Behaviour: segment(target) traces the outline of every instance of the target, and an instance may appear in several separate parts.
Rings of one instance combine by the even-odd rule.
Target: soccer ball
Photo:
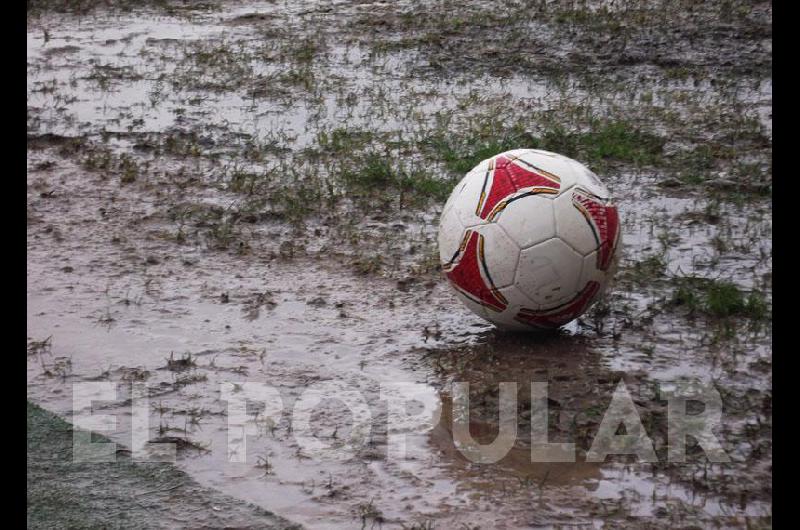
[[[502,328],[523,330],[556,328],[579,317],[602,295],[616,267],[620,233],[619,215],[608,190],[593,172],[575,160],[547,151],[531,149],[518,149],[502,153],[481,162],[458,183],[444,207],[440,222],[438,241],[442,270],[458,297],[476,314]]]

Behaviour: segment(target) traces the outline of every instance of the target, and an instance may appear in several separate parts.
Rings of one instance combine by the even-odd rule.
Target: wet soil
[[[56,416],[28,402],[27,409],[27,488],[28,528],[167,528],[171,527],[293,529],[298,527],[258,507],[221,494],[215,490],[201,487],[187,475],[170,464],[131,462],[130,452],[119,446],[117,450],[118,460],[112,463],[72,462],[73,427]],[[95,435],[94,443],[108,443],[109,439]]]
[[[145,382],[149,391],[151,440],[178,443],[178,467],[196,481],[312,528],[520,528],[582,525],[604,527],[769,527],[771,510],[771,11],[768,2],[728,2],[583,6],[537,3],[343,2],[158,3],[117,8],[85,3],[65,14],[40,1],[28,17],[28,399],[69,418],[74,382],[117,381],[120,400],[95,406],[119,419],[113,440],[131,443],[130,385]],[[603,303],[556,335],[509,335],[495,331],[461,306],[438,275],[435,242],[438,214],[453,183],[475,162],[504,149],[537,145],[573,156],[595,169],[616,195],[622,217],[624,252],[615,285]],[[363,392],[373,410],[371,442],[348,462],[320,462],[303,453],[291,429],[288,412],[309,384],[338,381]],[[723,422],[717,433],[732,462],[712,465],[691,441],[686,465],[666,462],[666,409],[657,389],[683,379],[712,383],[723,398]],[[471,432],[488,440],[497,432],[498,382],[517,382],[520,421],[518,441],[507,457],[494,465],[469,463],[452,445],[451,384],[470,382]],[[409,439],[417,458],[399,463],[386,458],[386,408],[377,397],[382,381],[426,382],[436,390],[442,420],[434,430]],[[247,463],[227,462],[226,403],[220,399],[221,382],[262,381],[280,389],[286,413],[249,442]],[[660,458],[654,465],[614,456],[601,465],[584,459],[618,382],[624,381]],[[548,382],[550,440],[576,443],[578,463],[545,464],[530,462],[530,381]],[[331,403],[316,415],[316,436],[335,440],[350,414]]]

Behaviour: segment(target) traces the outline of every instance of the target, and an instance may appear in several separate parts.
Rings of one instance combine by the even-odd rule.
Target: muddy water
[[[553,337],[518,337],[499,334],[461,307],[435,275],[408,273],[409,246],[431,244],[436,224],[437,208],[391,218],[354,220],[357,232],[384,242],[384,251],[400,264],[380,278],[353,273],[346,257],[357,251],[329,234],[344,228],[313,218],[301,229],[270,219],[248,226],[248,244],[238,252],[214,251],[201,241],[175,242],[176,223],[169,213],[183,203],[226,208],[240,199],[217,184],[212,163],[190,161],[199,183],[179,185],[167,175],[180,165],[167,155],[149,158],[151,174],[128,187],[80,163],[84,152],[62,155],[63,139],[28,151],[28,339],[35,342],[52,336],[52,347],[28,353],[28,399],[69,417],[73,382],[117,381],[120,399],[94,407],[119,418],[111,438],[129,446],[131,437],[130,383],[146,383],[149,390],[151,440],[170,435],[189,444],[178,452],[179,464],[202,482],[314,528],[350,528],[362,525],[512,528],[566,524],[636,526],[642,519],[664,527],[676,521],[742,526],[745,516],[770,515],[769,490],[760,484],[770,477],[769,412],[753,410],[771,397],[770,331],[740,328],[735,338],[721,343],[715,326],[664,310],[672,291],[669,278],[689,274],[732,281],[743,289],[771,291],[771,216],[768,201],[729,203],[710,195],[660,189],[658,171],[614,170],[603,176],[620,201],[625,247],[621,276],[601,331],[590,317]],[[320,131],[341,126],[414,135],[441,110],[483,113],[500,101],[537,110],[587,98],[587,88],[570,76],[555,83],[531,75],[430,77],[408,74],[409,50],[372,58],[369,47],[329,35],[325,55],[313,62],[314,86],[309,90],[270,84],[288,66],[276,58],[304,31],[307,2],[242,3],[217,11],[170,16],[155,12],[38,19],[28,25],[29,136],[54,134],[100,141],[105,135],[115,152],[130,152],[142,135],[192,131],[224,157],[227,144],[245,135],[274,143],[289,160],[313,143]],[[697,463],[679,470],[617,461],[601,465],[586,463],[580,450],[576,464],[532,464],[525,423],[527,382],[549,381],[553,439],[585,446],[618,381],[624,380],[646,419],[663,411],[652,397],[653,385],[685,378],[714,381],[727,395],[726,446],[735,462],[709,469]],[[311,384],[335,380],[362,391],[373,414],[371,442],[348,462],[323,462],[308,456],[298,444],[288,415],[299,395]],[[498,382],[517,381],[524,422],[516,446],[496,465],[472,465],[452,446],[449,382],[469,381],[476,410],[470,432],[490,439],[496,432],[496,390]],[[440,403],[441,423],[432,431],[409,438],[416,458],[398,463],[386,458],[386,408],[377,396],[381,382],[429,383],[437,392],[421,398]],[[279,389],[285,407],[283,417],[249,440],[246,464],[227,461],[226,403],[219,398],[221,382],[261,381]],[[710,81],[642,83],[654,103],[670,106],[680,120],[691,120],[699,107],[732,99],[747,106],[770,131],[771,79],[744,79],[724,88]],[[315,414],[315,434],[324,441],[345,438],[350,413],[330,402]],[[664,275],[640,281],[629,272],[653,254],[663,257]],[[248,65],[196,61],[215,48],[242,53]],[[280,22],[286,33],[252,24],[252,12]],[[601,109],[630,96],[622,92],[596,102]],[[343,14],[359,12],[358,6],[344,1],[333,6]],[[302,241],[303,253],[284,252],[287,241]]]
[[[334,487],[348,498],[362,499],[367,491],[386,491],[388,507],[400,501],[389,497],[390,490],[403,497],[409,490],[393,471],[381,468],[374,472],[362,463],[326,466],[297,456],[297,447],[283,424],[273,436],[251,442],[250,463],[238,466],[227,462],[225,404],[219,401],[219,384],[224,381],[263,381],[284,390],[288,405],[296,394],[315,381],[335,380],[373,392],[380,381],[425,381],[425,374],[403,370],[403,357],[410,348],[426,343],[421,322],[438,320],[452,338],[485,328],[461,311],[442,311],[453,304],[440,285],[429,294],[399,295],[394,285],[346,277],[315,262],[265,263],[255,259],[234,259],[226,263],[198,258],[191,266],[185,264],[193,254],[174,255],[172,245],[139,241],[132,247],[111,244],[107,227],[81,218],[102,188],[70,179],[69,187],[62,188],[61,213],[36,211],[49,219],[62,218],[58,228],[65,238],[55,254],[50,243],[33,236],[29,257],[29,334],[35,336],[47,328],[53,336],[53,354],[29,359],[29,397],[61,413],[69,413],[71,382],[94,380],[122,381],[120,401],[125,399],[124,378],[138,368],[154,395],[150,402],[168,410],[150,419],[155,431],[161,424],[213,448],[210,454],[187,457],[182,463],[203,481],[306,523],[339,521],[345,527],[351,523],[351,503],[331,504],[312,500],[325,495],[332,476]],[[190,352],[198,365],[183,375],[165,369],[172,351],[178,357]],[[71,374],[64,379],[44,376],[43,368],[62,356],[71,357]],[[129,407],[110,405],[110,411],[121,415],[117,440],[129,441]],[[130,196],[116,202],[121,211],[133,213],[141,206],[140,197]],[[273,468],[269,477],[254,467],[257,456],[268,455]],[[199,422],[184,432],[188,408],[201,410]],[[333,430],[343,417],[330,411],[320,431]],[[254,314],[251,299],[269,291],[271,300]],[[196,381],[172,391],[177,376],[198,376]],[[410,310],[416,297],[426,299],[426,316]],[[420,511],[434,509],[440,499],[426,498]],[[159,256],[163,264],[145,265],[146,256]],[[68,263],[73,273],[60,272]],[[444,499],[452,491],[442,486]],[[221,304],[223,293],[230,301]]]
[[[50,175],[53,197],[41,198],[30,192],[30,213],[40,220],[29,227],[28,335],[33,338],[53,337],[53,352],[29,357],[28,396],[44,406],[69,416],[71,401],[70,384],[83,381],[119,381],[119,403],[96,407],[118,416],[119,426],[112,438],[130,445],[130,404],[125,402],[131,378],[146,382],[151,391],[151,429],[155,440],[160,428],[210,449],[210,453],[187,449],[178,460],[184,468],[205,483],[313,527],[353,527],[360,505],[372,502],[388,523],[407,523],[410,516],[454,524],[462,522],[515,526],[532,522],[592,520],[596,504],[626,502],[634,515],[647,516],[676,499],[709,515],[742,513],[740,509],[700,496],[636,466],[583,464],[533,465],[524,444],[495,466],[472,466],[453,448],[445,420],[433,433],[415,440],[418,460],[399,465],[385,460],[385,443],[377,442],[371,453],[346,463],[324,463],[302,456],[285,417],[272,432],[249,441],[249,462],[238,465],[227,461],[226,404],[219,399],[219,384],[228,381],[263,381],[280,389],[288,412],[294,400],[311,382],[335,380],[363,390],[380,415],[375,393],[380,382],[428,382],[440,386],[441,374],[420,359],[428,351],[443,351],[460,344],[487,344],[494,353],[494,364],[471,358],[471,369],[499,380],[541,380],[543,371],[558,372],[552,386],[555,398],[587,383],[581,372],[604,375],[607,359],[570,332],[547,343],[501,341],[453,300],[441,282],[400,292],[395,282],[343,274],[321,260],[270,261],[251,256],[209,255],[201,250],[179,248],[158,238],[160,222],[147,220],[159,205],[148,193],[116,193],[116,186],[61,161],[58,176]],[[318,427],[320,435],[330,435],[348,416],[335,408],[326,409]],[[178,358],[190,353],[196,365],[184,373],[167,370],[171,354]],[[43,373],[61,357],[71,359],[71,370],[63,376]],[[113,220],[97,212],[102,204],[113,204]],[[761,514],[767,507],[759,503],[747,505],[746,513]],[[269,458],[270,474],[255,464],[260,456]],[[669,365],[683,375],[690,363]],[[471,373],[464,379],[478,385],[483,382]],[[502,499],[508,509],[491,508]]]

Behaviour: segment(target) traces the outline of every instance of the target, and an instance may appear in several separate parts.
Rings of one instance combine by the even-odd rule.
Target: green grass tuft
[[[608,161],[627,162],[641,165],[656,164],[661,158],[665,139],[643,131],[626,122],[605,122],[595,121],[587,132],[569,131],[561,125],[554,125],[543,132],[541,144],[543,148],[593,164]]]
[[[441,161],[449,172],[460,175],[467,173],[482,161],[507,150],[519,148],[534,148],[539,147],[539,140],[524,132],[512,131],[511,133],[500,136],[485,136],[473,135],[463,138],[438,134],[427,139],[427,145],[434,152],[434,156]]]
[[[742,317],[757,321],[766,320],[769,316],[769,304],[761,293],[753,292],[747,295],[738,287],[731,282],[714,280],[696,277],[685,277],[679,279],[678,286],[671,300],[672,305],[687,308],[690,313],[702,313],[712,318],[725,319],[732,317]]]

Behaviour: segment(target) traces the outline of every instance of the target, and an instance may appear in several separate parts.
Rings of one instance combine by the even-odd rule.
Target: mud
[[[168,464],[132,462],[126,449],[118,449],[119,460],[115,463],[72,463],[73,428],[58,417],[28,403],[28,463],[27,528],[80,527],[130,528],[153,527],[220,527],[286,529],[300,528],[259,508],[199,486],[183,472]],[[98,443],[108,443],[107,439],[98,436]]]
[[[585,7],[471,3],[455,12],[449,2],[369,3],[343,1],[311,5],[303,2],[230,2],[212,10],[200,4],[81,8],[79,15],[28,10],[28,399],[69,418],[73,382],[119,381],[119,401],[98,406],[118,416],[117,442],[131,442],[130,384],[148,384],[151,439],[177,443],[179,467],[200,482],[309,527],[511,528],[581,524],[599,527],[770,526],[771,503],[771,7],[764,3],[714,2],[701,6]],[[438,276],[434,241],[438,214],[450,187],[477,156],[531,142],[575,157],[595,168],[616,195],[623,220],[624,253],[617,280],[606,301],[556,335],[501,335],[461,307]],[[220,398],[220,382],[261,381],[279,388],[287,412],[310,383],[338,380],[362,391],[373,406],[372,443],[349,462],[320,462],[302,454],[286,414],[249,443],[246,464],[227,462],[226,404]],[[657,387],[686,378],[712,382],[723,397],[724,420],[719,435],[733,462],[711,465],[691,442],[687,465],[666,463],[665,408]],[[448,419],[452,381],[470,382],[472,433],[490,439],[496,431],[498,382],[519,382],[520,431],[517,445],[497,465],[472,465],[453,446]],[[376,397],[381,381],[425,382],[435,387],[442,400],[442,422],[432,432],[411,439],[419,458],[399,464],[386,458],[386,409]],[[601,465],[583,459],[618,381],[625,381],[661,459],[655,465],[611,457]],[[532,464],[529,449],[530,381],[547,381],[551,440],[576,443],[577,464]],[[331,404],[317,413],[316,435],[331,440],[350,416]],[[423,13],[421,26],[412,22],[410,12]]]

